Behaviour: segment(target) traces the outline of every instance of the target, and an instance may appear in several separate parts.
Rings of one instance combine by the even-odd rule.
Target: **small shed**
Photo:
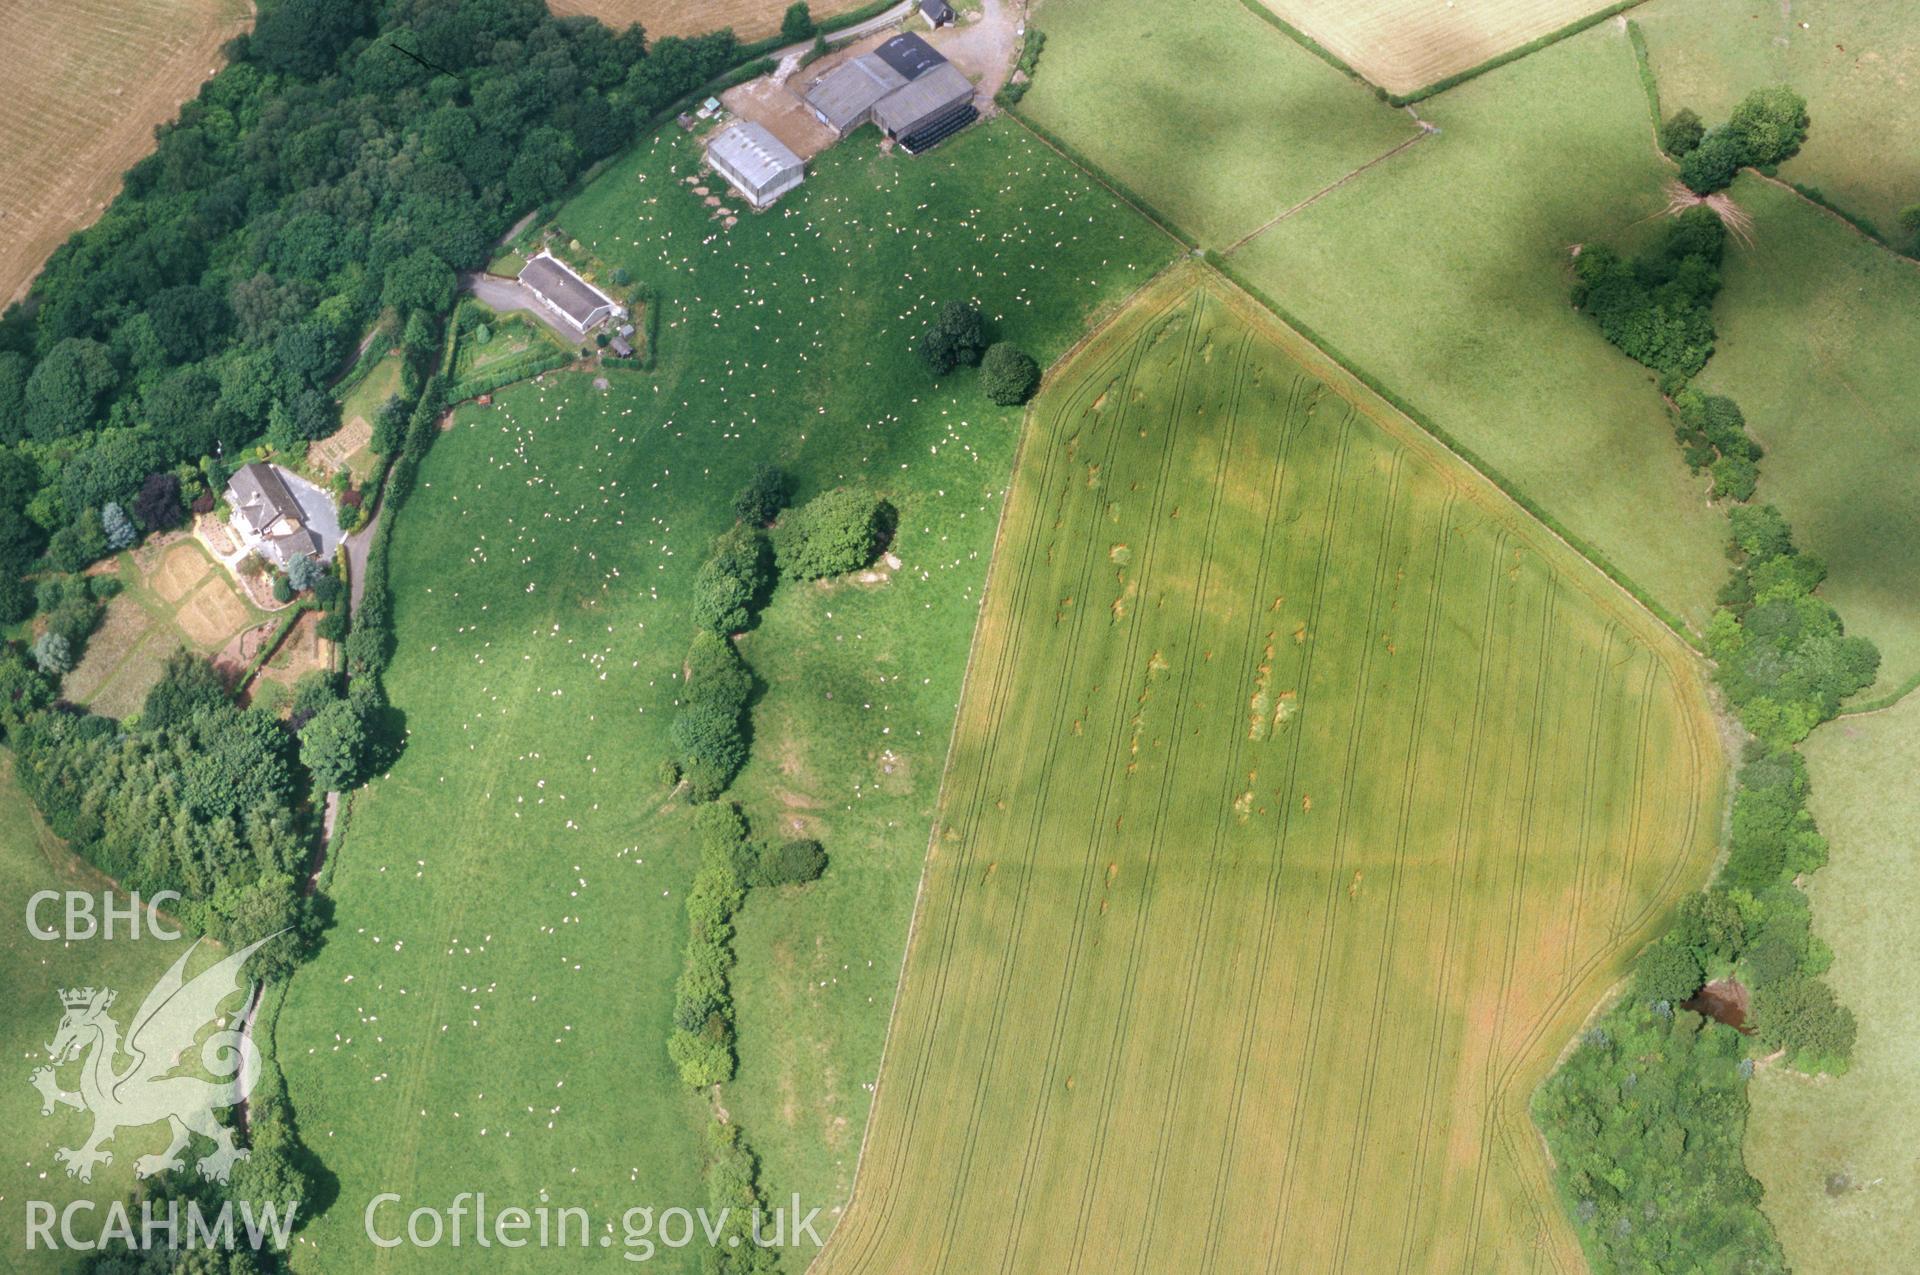
[[[804,177],[804,162],[762,125],[753,121],[743,121],[717,132],[707,144],[707,160],[754,208],[765,209],[781,195],[800,185]]]
[[[920,0],[919,11],[933,28],[937,29],[955,21],[955,13],[946,0]]]
[[[632,346],[625,336],[617,335],[609,341],[609,348],[616,357],[627,358],[632,357],[634,350]]]

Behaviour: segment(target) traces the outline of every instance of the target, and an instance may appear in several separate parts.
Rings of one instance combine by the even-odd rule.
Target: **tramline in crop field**
[[[855,1197],[817,1269],[824,1271],[1578,1269],[1582,1260],[1551,1193],[1525,1098],[1676,894],[1697,881],[1711,856],[1722,776],[1699,679],[1679,642],[1492,490],[1208,273],[1188,266],[1159,283],[1081,351],[1041,397],[1005,516]]]

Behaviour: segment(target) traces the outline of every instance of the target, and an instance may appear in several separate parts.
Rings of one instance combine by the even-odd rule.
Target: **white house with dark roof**
[[[231,511],[229,522],[245,546],[283,569],[293,556],[304,554],[324,563],[341,540],[337,515],[327,495],[312,484],[273,465],[258,461],[245,464],[232,473],[223,495]]]
[[[596,325],[622,312],[617,303],[585,280],[564,263],[543,250],[527,262],[518,275],[520,284],[569,330],[582,337]]]

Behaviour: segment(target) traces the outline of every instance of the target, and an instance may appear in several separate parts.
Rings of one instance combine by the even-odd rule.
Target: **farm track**
[[[1698,678],[1675,640],[1428,441],[1199,266],[1179,267],[1083,349],[1036,407],[977,638],[992,674],[969,682],[855,1197],[816,1270],[1248,1270],[1574,1269],[1580,1263],[1526,1129],[1525,1094],[1632,947],[1712,854],[1701,810],[1718,800]]]

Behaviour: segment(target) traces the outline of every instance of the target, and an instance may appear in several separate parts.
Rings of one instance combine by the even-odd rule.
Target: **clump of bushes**
[[[745,764],[749,748],[748,702],[753,690],[753,677],[728,638],[709,631],[696,633],[687,657],[688,680],[681,704],[670,731],[671,743],[692,801],[710,802],[721,794]]]
[[[791,497],[791,478],[782,468],[769,464],[763,464],[757,468],[746,484],[736,494],[733,501],[733,511],[738,519],[749,526],[764,526],[772,522],[787,506]]]
[[[1552,1152],[1554,1176],[1594,1267],[1600,1271],[1706,1270],[1785,1271],[1785,1263],[1771,1227],[1760,1210],[1761,1186],[1747,1171],[1741,1150],[1748,1107],[1743,1070],[1746,1046],[1739,1034],[1669,1004],[1629,999],[1607,1012],[1533,1097],[1533,1115]]]
[[[1696,472],[1707,468],[1713,477],[1713,496],[1743,503],[1753,497],[1762,450],[1746,431],[1744,417],[1737,404],[1726,396],[1707,395],[1689,386],[1672,396],[1677,418],[1676,435],[1685,450],[1687,462]]]
[[[1726,189],[1742,166],[1773,167],[1794,155],[1807,138],[1810,121],[1805,100],[1785,85],[1754,90],[1736,106],[1727,123],[1708,131],[1694,112],[1683,109],[1662,124],[1659,141],[1663,149],[1680,163],[1680,179],[1691,191],[1702,196]]]
[[[1630,357],[1659,372],[1687,378],[1699,372],[1713,352],[1715,336],[1710,311],[1721,282],[1719,270],[1727,234],[1718,216],[1709,208],[1696,205],[1668,223],[1659,242],[1649,251],[1629,261],[1604,245],[1587,245],[1575,261],[1574,305],[1597,321],[1604,336]]]
[[[673,1024],[667,1050],[685,1084],[698,1088],[731,1079],[734,1071],[734,1010],[728,977],[734,960],[731,944],[734,914],[744,901],[749,886],[794,884],[818,878],[827,860],[817,841],[796,841],[770,847],[756,846],[744,815],[732,804],[712,803],[697,808],[691,821],[702,859],[686,901],[689,932],[682,972],[676,983]]]
[[[827,865],[827,853],[818,841],[809,839],[794,839],[776,844],[768,843],[760,847],[757,857],[757,869],[754,879],[755,885],[778,886],[802,884],[816,880],[823,874]]]
[[[869,491],[858,488],[836,488],[789,512],[774,530],[772,541],[781,574],[799,580],[818,579],[860,569],[873,561],[891,528],[892,506]]]
[[[943,305],[933,323],[922,334],[918,347],[919,357],[936,376],[943,376],[962,365],[978,366],[987,347],[984,316],[978,307],[968,302],[950,301]]]
[[[1733,510],[1733,551],[1737,564],[1707,635],[1709,653],[1717,664],[1716,677],[1749,732],[1771,747],[1788,748],[1836,713],[1844,699],[1874,682],[1880,658],[1877,648],[1867,638],[1847,635],[1838,613],[1813,593],[1826,571],[1818,557],[1798,553],[1783,517],[1772,506]]]
[[[702,629],[717,633],[732,633],[746,628],[764,601],[773,581],[771,554],[766,536],[751,526],[737,526],[717,539],[712,554],[696,573],[693,600],[694,620]]]
[[[982,389],[991,402],[1005,406],[1024,404],[1037,387],[1040,379],[1040,370],[1032,357],[1008,342],[999,342],[989,347],[982,359],[980,373]]]

